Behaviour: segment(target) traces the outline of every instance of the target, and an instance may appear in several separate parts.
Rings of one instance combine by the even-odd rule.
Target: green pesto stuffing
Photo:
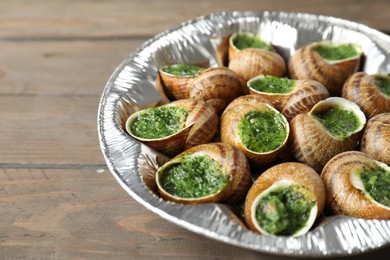
[[[175,76],[182,77],[194,76],[202,70],[205,68],[203,68],[198,66],[183,64],[173,64],[175,65],[171,65],[163,67],[162,70],[163,71],[167,73]]]
[[[370,167],[372,168],[365,167],[362,172],[360,176],[365,188],[366,192],[377,202],[385,206],[390,207],[390,172],[383,168],[378,166],[379,167]]]
[[[131,133],[136,136],[141,138],[148,139],[157,139],[165,137],[174,134],[185,127],[185,123],[188,115],[188,110],[175,106],[161,106],[163,107],[151,108],[147,109],[140,113],[136,119],[132,123],[130,127]]]
[[[269,152],[274,150],[279,147],[283,144],[285,140],[287,135],[287,131],[285,123],[281,114],[274,111],[250,111],[241,119],[238,125],[239,135],[242,141],[246,148],[252,151],[261,153],[265,152]]]
[[[296,81],[286,78],[282,78],[266,75],[261,75],[255,80],[251,81],[249,87],[257,91],[269,93],[276,93],[283,94],[290,93],[294,86]]]
[[[264,41],[261,40],[257,35],[245,33],[237,33],[233,40],[233,44],[237,49],[242,50],[248,48],[255,48],[262,49],[270,51],[272,50],[272,46],[268,43]]]
[[[222,190],[226,186],[229,181],[229,175],[222,173],[222,166],[208,155],[194,156],[185,156],[180,163],[172,165],[167,169],[165,169],[160,178],[160,183],[164,190],[170,194],[182,198],[200,198],[215,194]]]
[[[321,44],[314,47],[313,46],[313,50],[317,52],[321,57],[327,60],[341,60],[351,58],[356,56],[360,54],[359,53],[356,49],[353,44],[343,44],[337,45]]]
[[[351,133],[352,133],[359,127],[360,123],[359,119],[352,111],[346,110],[331,107],[325,110],[316,112],[312,114],[333,136],[337,138],[342,139],[349,137]]]
[[[390,77],[388,76],[381,76],[377,75],[376,77],[375,75],[375,83],[376,85],[380,90],[383,94],[389,98],[390,98]]]
[[[294,234],[305,226],[308,219],[309,219],[311,210],[316,202],[307,198],[300,190],[303,187],[295,185],[295,186],[282,187],[272,191],[264,197],[260,199],[258,206],[256,207],[255,218],[259,225],[266,231],[271,234],[283,236],[290,236]]]

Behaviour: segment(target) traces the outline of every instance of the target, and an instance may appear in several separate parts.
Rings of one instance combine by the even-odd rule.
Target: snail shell
[[[390,96],[383,93],[377,85],[375,81],[379,78],[390,80],[390,76],[379,75],[370,75],[366,73],[362,72],[358,72],[349,77],[345,83],[342,90],[342,95],[343,97],[356,103],[362,110],[366,115],[368,119],[378,114],[383,113],[390,112]]]
[[[309,112],[310,110],[316,103],[329,97],[329,93],[327,89],[320,83],[316,81],[312,80],[290,80],[294,82],[294,85],[289,93],[272,93],[259,91],[251,87],[252,82],[265,77],[271,77],[269,76],[260,75],[248,81],[247,85],[251,94],[259,95],[269,100],[274,107],[280,111],[287,119],[289,121],[298,114]],[[291,81],[288,79],[283,79],[284,80]],[[276,81],[275,84],[279,84]]]
[[[246,32],[236,32],[229,37],[229,46],[228,53],[229,61],[233,59],[236,54],[240,51],[234,43],[235,39],[238,37],[242,36],[250,38],[253,38],[263,43],[265,43],[264,44],[263,48],[258,48],[261,49],[262,49],[270,51],[275,51],[271,43],[263,39],[258,35],[252,33]],[[250,47],[253,48],[257,48],[255,47]]]
[[[296,185],[303,186],[306,190],[306,194],[309,198],[313,199],[316,203],[312,210],[306,226],[293,235],[294,236],[302,235],[310,229],[316,219],[322,212],[325,204],[326,196],[324,184],[317,172],[310,167],[304,164],[291,162],[279,164],[270,168],[260,175],[249,190],[245,201],[244,212],[246,221],[248,225],[253,231],[267,235],[271,235],[266,231],[257,223],[255,215],[256,208],[262,195],[279,185]]]
[[[127,119],[126,126],[127,132],[134,138],[144,143],[150,147],[170,156],[176,155],[184,150],[197,145],[210,142],[214,137],[219,127],[219,118],[214,108],[209,104],[201,100],[196,100],[184,99],[169,103],[161,107],[170,106],[174,106],[181,107],[189,111],[186,120],[184,128],[172,135],[156,139],[145,139],[134,135],[131,130],[131,124],[145,109],[134,113]]]
[[[331,209],[333,213],[338,214],[371,219],[390,219],[390,208],[378,203],[369,197],[364,190],[364,186],[354,175],[365,167],[376,167],[380,166],[390,171],[390,168],[384,164],[374,160],[364,153],[355,151],[348,151],[337,155],[334,157],[327,163],[322,171],[321,176],[325,185],[327,196],[327,206]]]
[[[259,49],[253,48],[249,48],[240,51],[234,55],[234,58],[230,60],[228,68],[236,72],[238,76],[246,82],[252,78],[259,75],[269,75],[281,77],[286,73],[286,65],[284,60],[278,53],[270,51]]]
[[[374,116],[367,122],[361,141],[361,145],[360,149],[362,152],[367,153],[370,157],[374,159],[390,165],[390,113],[385,113]]]
[[[219,67],[215,68],[209,68],[205,70],[200,72],[195,78],[190,86],[188,98],[199,99],[206,101],[214,106],[217,112],[221,112],[231,101],[240,95],[241,87],[242,83],[240,79],[235,72],[227,68],[223,67]]]
[[[164,199],[186,204],[197,204],[215,202],[225,202],[231,204],[235,204],[241,201],[245,196],[251,184],[251,177],[249,164],[245,156],[241,151],[230,145],[222,143],[210,143],[197,146],[187,150],[175,157],[159,168],[156,174],[156,181],[160,194]],[[203,155],[207,155],[215,161],[221,166],[223,174],[229,175],[229,180],[226,186],[221,190],[218,193],[199,198],[183,198],[175,196],[167,192],[162,186],[163,186],[160,181],[162,175],[166,169],[183,161],[186,156],[201,156]]]
[[[331,96],[340,96],[342,87],[347,78],[358,70],[360,64],[360,60],[362,52],[361,48],[356,45],[353,45],[359,55],[347,59],[332,61],[328,61],[322,58],[314,49],[319,46],[325,45],[336,45],[333,43],[325,41],[321,42],[316,42],[308,45],[297,50],[291,58],[288,65],[291,78],[296,79],[313,79],[323,84],[328,89]]]
[[[316,104],[308,114],[300,114],[294,117],[290,123],[291,131],[289,147],[292,153],[297,160],[306,164],[318,171],[320,171],[327,162],[330,159],[337,154],[342,152],[355,149],[358,144],[359,138],[359,133],[363,128],[366,122],[364,114],[357,105],[352,102],[342,98],[335,97],[331,97]],[[356,129],[343,138],[338,138],[333,135],[312,115],[317,112],[331,107],[339,108],[351,111],[357,117],[359,122]]]
[[[282,114],[270,105],[270,102],[260,96],[252,95],[245,95],[247,96],[242,96],[236,99],[227,106],[221,117],[221,127],[220,131],[221,141],[232,145],[240,149],[255,165],[265,165],[270,163],[275,160],[278,156],[286,147],[290,129],[287,121]],[[286,136],[282,144],[274,150],[266,152],[256,152],[248,149],[243,143],[239,134],[239,124],[241,119],[245,117],[245,115],[252,111],[270,111],[280,116],[281,123],[283,124],[286,132]]]

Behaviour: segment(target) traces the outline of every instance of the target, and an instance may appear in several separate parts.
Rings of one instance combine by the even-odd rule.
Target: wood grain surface
[[[122,60],[144,42],[156,34],[190,19],[213,12],[240,10],[262,11],[267,10],[302,12],[334,16],[355,21],[386,32],[390,32],[389,2],[385,0],[372,1],[352,0],[339,1],[333,0],[304,0],[294,1],[262,0],[237,1],[219,0],[214,1],[198,0],[132,0],[97,1],[89,0],[19,0],[1,0],[0,5],[0,240],[0,259],[286,259],[281,257],[255,252],[233,246],[197,235],[170,223],[149,211],[132,199],[119,185],[108,170],[100,150],[96,127],[97,108],[104,86],[113,71]],[[346,259],[389,259],[390,252],[389,247]]]

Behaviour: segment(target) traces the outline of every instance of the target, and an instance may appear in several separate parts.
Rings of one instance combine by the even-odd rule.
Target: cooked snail
[[[260,175],[249,190],[245,202],[244,212],[246,221],[249,227],[254,231],[265,235],[278,236],[299,236],[305,234],[312,226],[315,220],[321,213],[325,204],[326,195],[324,185],[317,172],[310,167],[300,163],[283,163],[270,168]]]
[[[288,65],[290,74],[293,79],[310,79],[315,80],[323,84],[329,91],[332,96],[340,96],[342,87],[348,77],[357,71],[360,65],[360,59],[362,55],[362,50],[357,44],[339,44],[326,41],[312,43],[297,50],[291,58]]]
[[[243,199],[251,183],[249,164],[245,156],[241,151],[230,145],[221,143],[212,143],[197,146],[187,150],[175,157],[159,168],[156,174],[156,181],[160,195],[165,199],[180,203],[189,204],[196,204],[214,202],[225,202],[231,204],[237,203]]]
[[[350,77],[345,83],[342,90],[342,96],[356,103],[362,110],[366,115],[368,119],[378,114],[383,113],[390,112],[390,76],[383,75],[379,74],[372,75],[362,72],[357,72]]]
[[[236,72],[238,76],[246,82],[252,78],[259,75],[271,75],[281,77],[286,73],[286,65],[284,60],[278,53],[271,51],[260,49],[252,48],[248,48],[240,51],[236,53],[229,63],[228,68]]]
[[[300,114],[293,118],[290,124],[291,130],[291,138],[290,147],[292,153],[298,161],[305,163],[318,171],[320,171],[327,162],[335,155],[342,152],[355,149],[358,144],[359,138],[359,133],[363,128],[366,122],[364,114],[357,105],[352,102],[342,98],[336,97],[331,97],[316,104],[308,114]]]
[[[331,209],[333,213],[338,214],[370,219],[390,219],[390,167],[369,157],[367,154],[355,151],[348,151],[337,155],[330,160],[325,166],[321,174],[323,180],[326,188],[327,198],[327,206]]]
[[[390,113],[385,113],[374,116],[367,122],[361,141],[360,151],[367,153],[370,157],[374,159],[390,165]]]
[[[188,98],[189,87],[194,79],[197,73],[198,73],[206,68],[193,65],[181,64],[172,64],[174,65],[169,65],[161,67],[158,72],[158,76],[165,89],[170,97],[174,99],[184,99]]]
[[[259,95],[269,100],[275,108],[282,112],[286,117],[289,122],[296,114],[307,113],[315,104],[324,99],[329,97],[329,93],[325,87],[320,83],[313,80],[294,80],[285,78],[281,78],[267,75],[260,75],[248,81],[247,85],[251,94]]]
[[[258,35],[252,33],[246,32],[239,32],[232,34],[229,38],[229,50],[228,54],[229,60],[232,60],[236,53],[244,49],[251,48],[261,49],[269,51],[274,51],[272,44],[267,41],[263,39]]]
[[[254,163],[260,165],[265,165],[270,163],[276,159],[286,146],[289,134],[289,125],[286,119],[281,113],[271,106],[269,102],[260,96],[252,95],[246,95],[236,99],[228,105],[222,115],[221,120],[221,128],[220,133],[222,142],[230,144],[238,148]]]
[[[126,130],[132,137],[159,151],[168,155],[176,155],[184,150],[197,145],[207,143],[211,141],[218,130],[219,124],[219,118],[214,108],[209,104],[201,100],[182,99],[159,107],[149,108],[133,113],[128,119],[126,123]]]
[[[221,112],[231,101],[240,95],[242,86],[242,82],[234,71],[224,67],[218,67],[216,68],[209,68],[198,73],[190,86],[188,94],[188,98],[199,99],[206,101],[214,106],[217,112]]]

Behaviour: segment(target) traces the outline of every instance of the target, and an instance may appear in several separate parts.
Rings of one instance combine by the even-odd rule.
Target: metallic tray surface
[[[153,178],[157,168],[167,160],[165,156],[149,148],[145,145],[131,138],[124,130],[124,122],[130,114],[137,110],[163,102],[164,97],[156,86],[155,81],[158,68],[166,64],[202,62],[207,61],[210,66],[217,66],[216,49],[224,36],[239,31],[247,31],[260,34],[264,38],[271,41],[281,55],[287,61],[297,48],[314,41],[325,40],[359,43],[362,47],[366,58],[362,70],[370,74],[377,73],[390,73],[390,37],[361,24],[332,17],[295,13],[273,12],[233,12],[211,14],[188,21],[149,40],[123,60],[109,79],[103,92],[98,109],[98,129],[100,146],[110,171],[124,190],[142,205],[164,218],[195,233],[230,244],[262,252],[280,255],[311,256],[342,256],[362,253],[388,245],[390,241],[390,220],[369,220],[340,216],[323,217],[315,227],[305,235],[298,237],[268,237],[257,234],[249,230],[238,216],[235,209],[225,204],[183,205],[165,201],[156,194]]]

